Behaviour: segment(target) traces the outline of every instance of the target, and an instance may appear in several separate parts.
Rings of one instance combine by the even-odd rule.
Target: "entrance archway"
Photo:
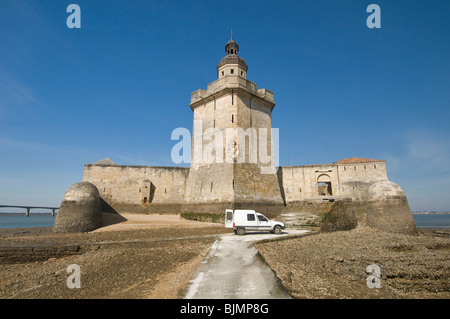
[[[332,185],[330,176],[326,174],[322,174],[318,176],[317,181],[317,187],[318,195],[321,196],[331,196],[332,194]]]

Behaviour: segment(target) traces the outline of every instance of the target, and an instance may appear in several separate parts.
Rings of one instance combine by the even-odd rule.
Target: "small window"
[[[243,76],[244,72],[242,70],[241,72],[241,76]]]
[[[366,165],[364,165],[364,169],[366,169]]]
[[[233,178],[232,183],[232,187],[234,190],[235,185],[235,181]]]
[[[253,214],[247,214],[247,221],[255,221],[255,215]]]
[[[234,114],[232,114],[232,120],[231,120],[233,124],[234,122]]]
[[[376,165],[374,163],[374,169],[376,169]]]
[[[231,69],[230,72],[232,74],[234,74],[234,69]]]
[[[224,71],[222,71],[222,76],[224,76]]]

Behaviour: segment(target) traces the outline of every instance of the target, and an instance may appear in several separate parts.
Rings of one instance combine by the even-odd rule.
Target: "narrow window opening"
[[[224,76],[224,71],[222,71],[222,76]]]
[[[211,182],[211,187],[210,191],[212,192],[213,188],[213,182]]]
[[[364,169],[366,169],[366,165],[364,165]]]
[[[235,187],[235,182],[233,178],[232,183],[233,190]]]
[[[231,69],[230,72],[232,74],[234,74],[234,69]]]
[[[232,120],[231,120],[233,124],[234,122],[234,114],[232,114]]]
[[[376,169],[376,165],[374,163],[374,169]]]
[[[244,72],[242,71],[241,71],[241,75],[242,77]]]
[[[167,193],[167,189],[165,187],[165,193]]]

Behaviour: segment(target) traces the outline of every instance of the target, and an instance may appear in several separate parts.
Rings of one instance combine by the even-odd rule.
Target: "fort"
[[[221,214],[227,209],[254,209],[270,217],[281,216],[288,219],[303,212],[321,213],[328,212],[339,202],[347,203],[346,207],[364,204],[370,200],[370,188],[376,183],[388,181],[385,161],[355,157],[339,160],[330,164],[321,164],[275,167],[274,151],[274,138],[272,128],[272,115],[275,105],[273,92],[266,89],[258,89],[256,84],[247,79],[248,66],[243,58],[238,55],[239,46],[232,38],[225,46],[226,56],[222,58],[217,66],[217,79],[208,85],[206,90],[200,89],[192,93],[190,105],[194,121],[192,138],[191,167],[170,167],[118,165],[108,158],[84,166],[83,182],[89,182],[96,186],[100,194],[103,210],[109,209],[118,212],[149,213],[174,213],[187,212]],[[366,219],[356,214],[360,222]],[[213,142],[204,143],[205,139]],[[410,213],[408,205],[406,209]]]

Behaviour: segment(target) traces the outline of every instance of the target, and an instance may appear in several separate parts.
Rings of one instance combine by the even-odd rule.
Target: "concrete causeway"
[[[219,239],[215,241],[206,257],[203,260],[182,294],[185,299],[289,299],[291,298],[282,285],[274,273],[265,262],[253,244],[257,241],[275,239],[285,237],[296,237],[304,235],[310,232],[306,230],[288,230],[279,235],[267,233],[248,233],[243,236],[228,234],[221,235]]]

